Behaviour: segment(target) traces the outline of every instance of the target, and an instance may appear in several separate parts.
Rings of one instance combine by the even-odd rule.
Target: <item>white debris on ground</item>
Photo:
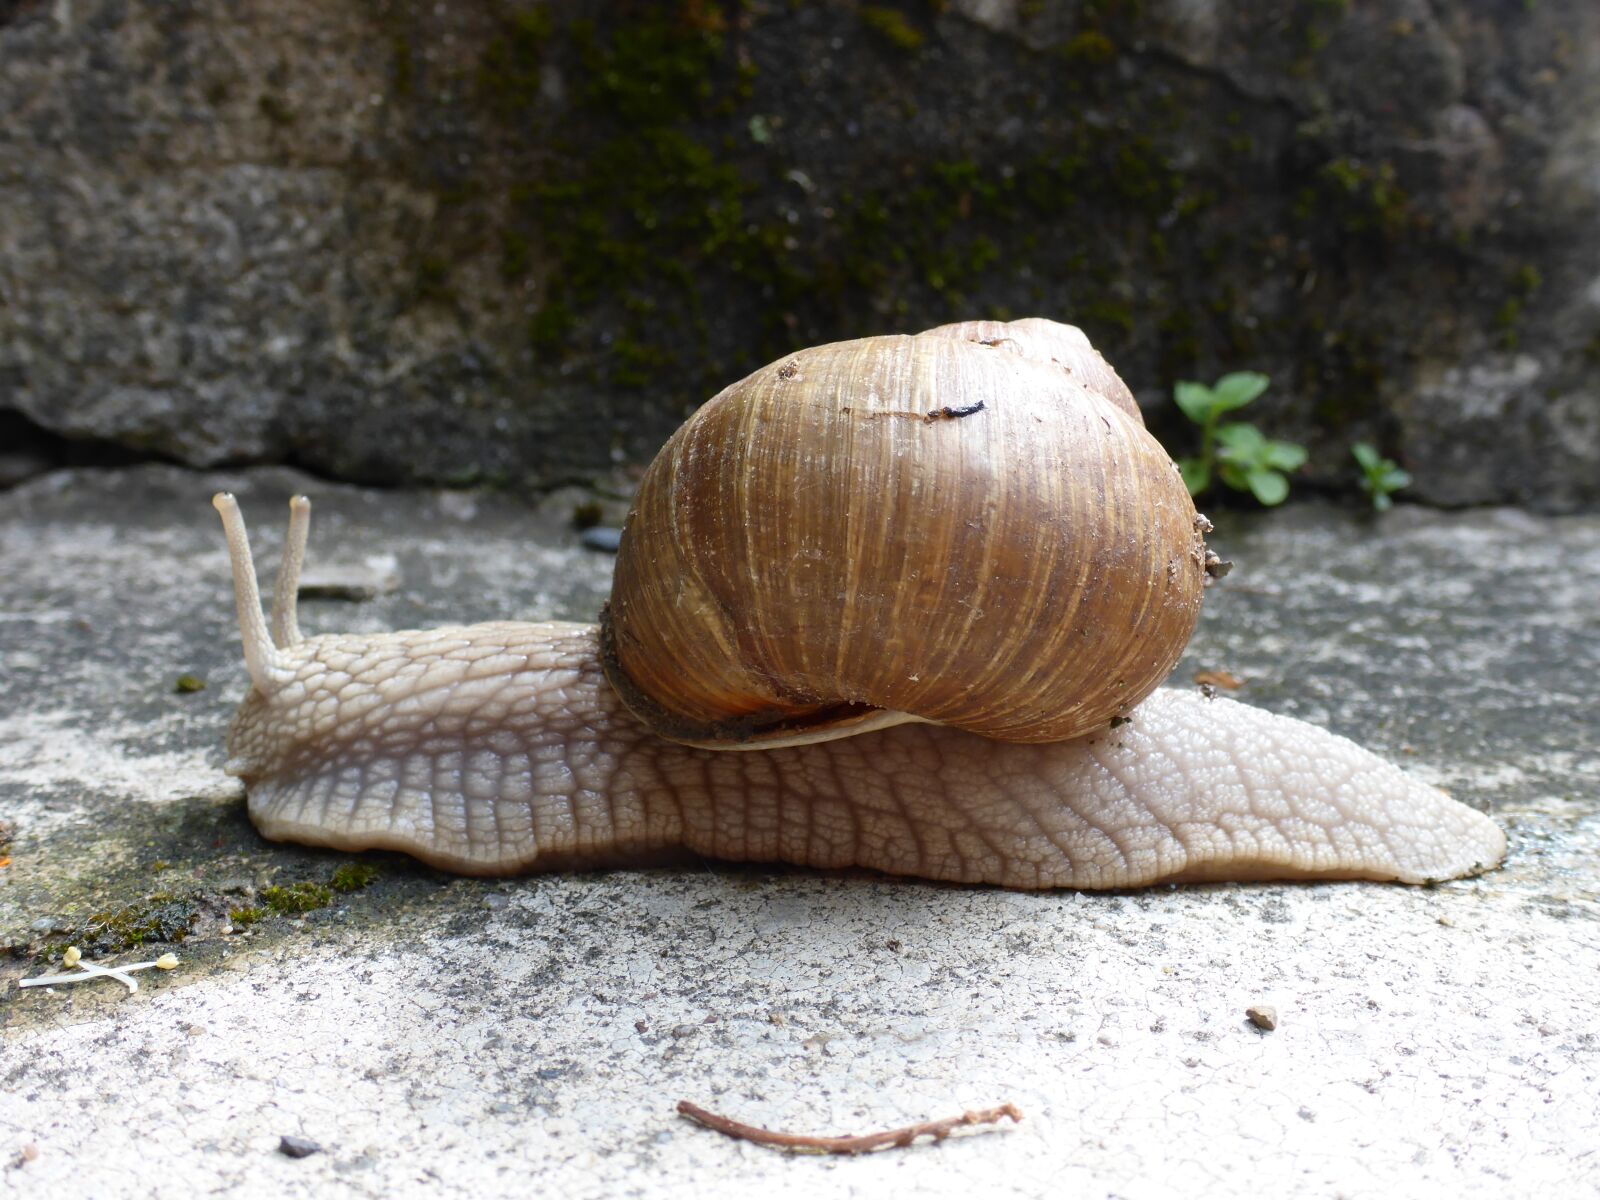
[[[100,978],[113,979],[123,984],[131,994],[139,991],[139,982],[131,976],[137,972],[153,968],[168,971],[175,970],[180,961],[175,954],[168,952],[151,961],[112,965],[93,963],[84,959],[78,947],[70,945],[62,956],[62,965],[67,969],[81,968],[73,973],[19,979],[18,988],[65,986]]]

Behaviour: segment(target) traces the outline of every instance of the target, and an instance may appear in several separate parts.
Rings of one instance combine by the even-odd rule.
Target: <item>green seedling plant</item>
[[[1218,479],[1233,490],[1250,492],[1264,507],[1282,503],[1289,491],[1287,474],[1304,464],[1308,454],[1299,444],[1267,438],[1249,422],[1221,422],[1222,415],[1247,406],[1265,392],[1271,380],[1256,372],[1236,372],[1223,376],[1212,387],[1195,381],[1180,381],[1174,387],[1174,399],[1182,411],[1201,431],[1200,454],[1177,460],[1184,481],[1192,497],[1201,495]]]
[[[1361,472],[1360,486],[1370,499],[1374,510],[1382,512],[1392,508],[1392,494],[1410,485],[1412,477],[1393,460],[1382,456],[1373,446],[1367,443],[1356,443],[1350,448]]]

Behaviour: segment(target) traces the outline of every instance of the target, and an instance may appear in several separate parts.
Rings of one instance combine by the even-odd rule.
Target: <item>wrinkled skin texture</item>
[[[252,819],[266,836],[344,849],[391,848],[454,871],[486,875],[581,865],[640,865],[695,855],[826,868],[861,867],[926,878],[1022,888],[1112,888],[1174,881],[1357,877],[1418,883],[1475,873],[1500,861],[1506,838],[1493,822],[1335,734],[1226,700],[1162,689],[1131,712],[1129,722],[1074,741],[1031,745],[996,742],[932,725],[908,725],[839,741],[748,753],[696,750],[658,739],[621,706],[601,675],[592,625],[496,623],[432,631],[290,640],[251,667],[256,683],[230,733],[228,769],[246,782]]]

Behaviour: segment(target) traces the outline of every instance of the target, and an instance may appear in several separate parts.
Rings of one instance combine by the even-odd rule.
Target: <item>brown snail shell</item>
[[[695,744],[733,747],[824,737],[905,719],[925,719],[1012,741],[1055,741],[1090,732],[1145,698],[1171,671],[1198,620],[1205,554],[1192,503],[1170,458],[1144,429],[1131,394],[1077,330],[1045,321],[967,322],[917,335],[875,337],[805,349],[749,375],[708,401],[671,439],[645,475],[623,532],[611,601],[602,618],[602,652],[608,676],[625,702],[663,736]]]

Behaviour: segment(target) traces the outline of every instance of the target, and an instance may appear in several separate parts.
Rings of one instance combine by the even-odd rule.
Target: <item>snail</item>
[[[718,393],[675,434],[645,474],[622,533],[612,596],[599,624],[498,622],[428,631],[302,637],[295,608],[310,502],[296,496],[269,620],[262,608],[242,517],[231,495],[214,498],[224,523],[251,690],[231,727],[226,770],[245,780],[251,817],[266,837],[350,850],[385,847],[464,874],[656,864],[698,856],[840,868],[1021,888],[1113,888],[1165,882],[1355,877],[1416,883],[1477,873],[1501,861],[1506,837],[1493,821],[1333,733],[1225,699],[1162,687],[1194,627],[1213,554],[1174,464],[1144,429],[1133,396],[1077,329],[1041,320],[963,324],[800,350]]]

